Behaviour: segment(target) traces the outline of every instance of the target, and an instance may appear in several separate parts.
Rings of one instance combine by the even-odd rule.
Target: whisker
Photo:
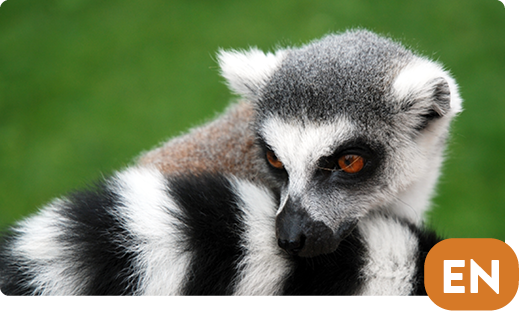
[[[328,168],[318,167],[317,168],[322,170],[334,172],[341,171],[341,169]]]
[[[401,199],[397,196],[394,196],[394,199],[404,205],[413,216],[417,219],[420,217],[417,211],[409,204]]]

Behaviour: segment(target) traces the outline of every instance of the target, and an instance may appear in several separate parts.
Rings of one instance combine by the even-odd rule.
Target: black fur
[[[283,292],[284,295],[350,295],[354,294],[359,290],[361,282],[360,270],[364,263],[362,258],[366,250],[363,246],[358,231],[355,229],[346,239],[341,242],[338,248],[335,252],[310,258],[293,257],[292,261],[294,270],[286,280]]]
[[[137,279],[132,277],[132,261],[137,257],[136,253],[130,251],[118,243],[122,240],[131,241],[133,237],[119,221],[114,208],[120,204],[119,196],[104,184],[100,184],[97,188],[87,191],[74,193],[69,197],[70,201],[62,212],[66,217],[75,222],[70,224],[63,239],[64,244],[73,246],[77,249],[74,254],[75,260],[83,268],[87,270],[90,282],[86,294],[97,295],[132,295],[138,287]]]
[[[171,195],[180,206],[182,210],[182,215],[176,217],[180,219],[186,249],[192,252],[193,256],[190,262],[182,293],[186,295],[231,295],[234,290],[232,283],[237,274],[237,264],[243,256],[244,252],[240,245],[243,229],[241,222],[241,211],[238,206],[236,195],[232,192],[230,182],[221,176],[205,175],[201,177],[192,176],[179,178],[171,178],[169,182]]]
[[[424,266],[427,255],[434,245],[443,240],[443,239],[434,232],[430,230],[424,228],[420,228],[414,225],[409,223],[409,227],[418,238],[418,253],[416,263],[416,268],[417,270],[415,274],[416,279],[415,282],[414,289],[411,295],[427,295],[424,283]]]

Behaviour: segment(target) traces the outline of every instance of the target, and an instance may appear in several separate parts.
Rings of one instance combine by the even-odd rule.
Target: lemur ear
[[[273,73],[280,65],[285,54],[285,50],[278,50],[275,54],[269,53],[265,53],[255,47],[247,51],[240,51],[234,50],[228,51],[220,50],[218,54],[218,59],[222,75],[227,81],[228,85],[232,91],[250,100],[254,100],[258,95],[261,88],[266,84]]]
[[[449,86],[446,80],[442,77],[438,77],[428,82],[426,87],[428,96],[431,103],[431,110],[435,113],[441,117],[445,115],[449,112],[451,107],[450,102],[450,94],[451,94]]]
[[[417,128],[420,130],[426,127],[431,120],[445,116],[453,116],[461,111],[461,100],[458,92],[458,88],[453,78],[438,64],[425,59],[418,59],[407,65],[398,75],[393,84],[394,93],[398,101],[401,105],[401,110],[411,113],[417,116],[419,122]]]

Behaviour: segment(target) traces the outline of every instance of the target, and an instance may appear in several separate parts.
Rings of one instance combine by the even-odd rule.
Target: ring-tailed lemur
[[[308,258],[289,255],[278,247],[275,232],[275,200],[270,190],[243,180],[212,174],[173,176],[165,176],[156,169],[134,167],[122,172],[91,190],[76,193],[52,203],[36,215],[19,224],[0,252],[0,288],[5,294],[46,295],[252,295],[296,295],[315,294],[396,295],[425,294],[423,283],[423,265],[427,252],[438,240],[433,234],[422,230],[407,220],[374,211],[362,219],[353,232],[342,241],[335,253]]]
[[[0,253],[0,287],[5,293],[40,294],[411,294],[422,292],[422,259],[436,240],[432,234],[420,230],[421,219],[438,176],[450,120],[461,108],[455,82],[439,65],[413,54],[398,44],[369,32],[357,30],[329,36],[301,48],[288,48],[273,54],[265,54],[255,49],[245,52],[221,52],[219,58],[223,74],[234,91],[247,99],[217,120],[144,155],[136,168],[125,171],[93,191],[84,192],[56,201],[17,226],[6,240]]]
[[[349,233],[360,218],[372,211],[384,211],[421,225],[439,175],[451,120],[462,109],[456,81],[439,64],[414,54],[397,43],[364,30],[356,30],[329,36],[299,48],[288,48],[266,54],[256,49],[245,51],[220,51],[219,60],[222,72],[232,90],[247,99],[218,120],[183,137],[177,138],[142,157],[141,164],[154,164],[166,172],[177,172],[192,168],[232,174],[249,179],[255,179],[273,187],[280,194],[277,216],[277,233],[281,247],[300,256],[313,256],[334,251],[342,239]]]

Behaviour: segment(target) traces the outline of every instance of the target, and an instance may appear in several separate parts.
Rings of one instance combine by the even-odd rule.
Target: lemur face
[[[452,78],[438,64],[417,56],[396,43],[366,31],[356,31],[326,37],[301,48],[292,48],[265,55],[256,49],[246,52],[222,52],[219,57],[224,76],[233,90],[252,102],[256,110],[254,128],[265,163],[279,186],[280,204],[277,209],[276,228],[279,245],[290,254],[306,257],[333,252],[361,218],[373,210],[380,210],[408,218],[414,222],[421,222],[439,172],[450,120],[461,108],[456,86]]]
[[[273,175],[280,183],[280,204],[277,211],[276,228],[279,245],[290,253],[302,256],[312,256],[334,251],[341,240],[347,236],[356,224],[358,220],[374,207],[385,202],[387,193],[381,173],[385,153],[380,143],[367,140],[364,136],[357,133],[353,124],[347,119],[339,119],[326,124],[304,123],[299,120],[285,121],[279,118],[272,118],[263,122],[258,135],[264,158]]]

